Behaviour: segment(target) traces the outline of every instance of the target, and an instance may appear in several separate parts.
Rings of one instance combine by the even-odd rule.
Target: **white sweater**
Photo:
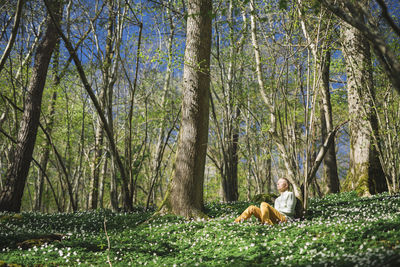
[[[274,205],[275,209],[287,216],[293,218],[295,212],[296,198],[293,192],[288,191],[284,191],[275,201]]]

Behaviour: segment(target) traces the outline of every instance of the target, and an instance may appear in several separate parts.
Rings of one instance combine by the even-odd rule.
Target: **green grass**
[[[241,224],[232,223],[234,219],[251,203],[241,202],[225,204],[211,203],[206,206],[207,212],[213,218],[208,221],[187,221],[182,218],[174,216],[160,217],[148,223],[142,223],[152,216],[150,212],[114,213],[106,210],[68,214],[56,214],[22,213],[20,217],[0,212],[0,260],[9,264],[40,265],[80,265],[107,266],[108,257],[114,266],[282,266],[400,266],[400,195],[390,196],[386,194],[377,195],[370,198],[359,198],[353,193],[343,193],[336,195],[330,195],[324,198],[311,200],[309,212],[305,220],[273,226],[261,225],[254,219]],[[47,243],[23,249],[17,245],[24,240],[37,237],[47,233],[61,233],[65,235],[62,241]],[[106,219],[107,232],[110,240],[110,249],[104,229],[104,219]]]

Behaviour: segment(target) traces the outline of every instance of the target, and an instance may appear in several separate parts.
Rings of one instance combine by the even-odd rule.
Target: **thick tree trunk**
[[[321,69],[322,75],[321,94],[322,98],[321,117],[321,122],[322,142],[324,142],[326,138],[328,133],[333,130],[333,123],[331,102],[330,98],[329,81],[330,51],[328,50],[323,57]],[[340,186],[337,169],[337,162],[336,157],[335,144],[334,140],[333,140],[324,158],[323,165],[324,163],[324,175],[326,186],[325,193],[338,193],[340,189]]]
[[[369,43],[358,30],[351,26],[345,24],[342,31],[343,47],[346,64],[350,125],[350,167],[348,175],[345,182],[344,189],[349,190],[356,190],[359,195],[368,195],[386,191],[387,187],[382,168],[376,149],[372,144],[372,135],[371,128],[376,131],[376,119],[372,109],[374,93],[371,60]]]
[[[163,203],[161,212],[169,212],[189,218],[205,216],[202,211],[204,207],[203,198],[204,173],[208,134],[209,111],[210,63],[211,41],[212,0],[193,0],[188,3],[187,35],[186,39],[185,60],[183,79],[183,94],[182,117],[178,147],[176,156],[175,171],[175,175],[170,185],[169,191]]]
[[[46,82],[47,72],[52,53],[57,43],[58,35],[56,28],[52,20],[48,17],[47,25],[47,29],[40,44],[37,49],[35,57],[35,62],[33,68],[26,99],[24,111],[20,127],[14,156],[14,160],[11,166],[7,171],[5,185],[3,190],[0,195],[0,211],[8,211],[19,212],[21,207],[21,202],[35,144],[39,122],[43,90]],[[52,8],[55,12],[55,17],[59,24],[61,20],[61,1],[53,1]]]

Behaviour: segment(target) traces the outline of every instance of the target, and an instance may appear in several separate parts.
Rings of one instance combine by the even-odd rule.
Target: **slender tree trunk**
[[[111,153],[110,158],[111,156],[110,165],[111,163],[110,169],[111,173],[110,188],[110,198],[111,206],[113,211],[117,211],[119,210],[118,191],[118,186],[116,174],[116,169],[114,161],[112,157],[114,156]]]
[[[106,85],[107,99],[106,105],[107,117],[111,138],[115,140],[114,143],[116,143],[117,138],[114,138],[114,122],[113,122],[115,111],[113,110],[114,102],[113,104],[114,94],[114,86],[117,79],[118,65],[118,56],[120,53],[120,48],[122,41],[122,37],[127,7],[121,8],[122,2],[112,0],[108,0],[107,4],[112,13],[110,15],[113,21],[115,30],[113,32],[109,31],[110,40],[107,40],[106,55],[106,61],[110,62],[104,66],[106,75],[105,79],[107,86]],[[126,212],[132,210],[132,194],[133,189],[130,189],[130,182],[132,175],[132,170],[131,165],[124,164],[122,159],[118,152],[118,148],[116,147],[110,151],[116,151],[111,154],[111,159],[116,161],[115,167],[118,167],[122,179],[121,189],[123,197],[123,207]],[[108,140],[109,145],[113,144],[111,139]],[[116,175],[116,170],[112,173]],[[112,179],[116,179],[115,175]],[[110,147],[117,145],[115,144]]]
[[[93,157],[92,168],[90,183],[89,188],[90,186],[89,199],[88,198],[89,204],[88,209],[96,209],[98,202],[98,193],[99,179],[101,167],[101,160],[103,152],[103,148],[104,134],[100,120],[98,119],[96,124],[95,141],[95,145]]]
[[[110,82],[110,73],[113,56],[114,29],[115,19],[115,14],[114,10],[113,0],[107,1],[108,11],[108,15],[107,34],[106,39],[105,58],[104,63],[102,67],[103,78],[103,82],[101,90],[99,97],[99,102],[103,111],[107,104],[108,108],[107,101],[107,92],[112,90]],[[95,143],[95,148],[93,160],[92,175],[90,183],[89,205],[89,209],[96,209],[98,205],[99,185],[99,180],[101,169],[101,160],[103,152],[104,131],[102,125],[100,118],[98,118],[96,126]],[[112,125],[110,118],[108,120],[111,129]]]
[[[39,169],[38,174],[37,180],[35,182],[35,201],[34,210],[40,211],[41,207],[42,199],[43,188],[45,177],[45,173],[49,159],[50,151],[51,147],[50,140],[47,138],[43,146],[44,150],[41,155],[39,161],[42,168],[43,169]],[[46,127],[46,132],[50,135],[52,131],[54,121],[55,107],[57,96],[56,90],[54,90],[49,108],[49,120]],[[57,86],[57,82],[52,85]]]
[[[190,218],[197,217],[204,217],[203,189],[205,164],[208,134],[209,106],[210,69],[211,37],[212,7],[212,0],[193,0],[188,3],[188,8],[187,31],[183,79],[183,94],[182,117],[178,147],[176,157],[176,164],[174,177],[170,184],[170,189],[162,205],[161,212],[169,212]]]
[[[50,138],[46,138],[46,139],[43,145],[44,149],[41,155],[39,160],[41,167],[38,172],[38,176],[35,182],[35,198],[34,211],[40,211],[41,209],[43,189],[45,178],[45,173],[47,169],[47,165],[49,160],[50,151],[52,146]],[[46,135],[51,136],[53,128],[54,120],[55,108],[57,97],[57,87],[60,84],[61,78],[58,72],[59,64],[60,42],[59,39],[56,45],[54,53],[53,70],[53,92],[49,108],[49,115],[48,120],[46,124]]]
[[[18,135],[17,144],[14,156],[14,160],[11,166],[7,171],[5,185],[3,190],[0,194],[0,211],[10,211],[19,212],[21,207],[21,202],[35,144],[39,122],[43,90],[46,82],[47,72],[52,53],[57,43],[58,35],[56,28],[52,20],[48,17],[47,25],[47,29],[40,44],[37,49],[32,74],[30,81],[23,115]],[[56,15],[55,18],[59,24],[61,20],[61,1],[53,1],[51,7]]]
[[[230,125],[234,127],[229,135],[230,137],[228,141],[227,148],[227,154],[226,161],[223,166],[225,168],[223,177],[222,178],[222,193],[223,201],[228,202],[237,201],[239,196],[238,189],[238,144],[239,138],[238,129],[232,125]]]
[[[247,156],[246,166],[247,166],[246,186],[246,196],[247,200],[251,200],[251,178],[250,180],[251,174],[251,167],[252,169],[251,162],[251,157],[253,156],[251,151],[250,140],[250,122],[251,124],[250,117],[250,100],[248,97],[247,102],[247,106],[246,121],[245,136],[246,140]]]
[[[164,152],[164,144],[168,140],[164,140],[166,135],[166,115],[159,124],[158,130],[159,134],[156,145],[155,153],[152,162],[152,175],[151,182],[146,205],[146,210],[149,206],[150,202],[150,198],[152,194],[157,181],[160,175],[160,171]],[[163,93],[161,101],[161,107],[164,111],[167,98],[172,70],[173,50],[173,44],[175,28],[171,12],[168,10],[167,12],[169,17],[170,25],[170,33],[168,41],[168,58],[167,67],[164,79],[163,89]]]
[[[98,194],[99,206],[100,208],[104,208],[104,183],[107,173],[108,162],[108,158],[107,155],[105,155],[104,160],[103,169],[102,167],[99,183],[99,196]]]
[[[270,193],[272,188],[272,176],[271,172],[272,168],[272,161],[271,157],[268,157],[268,158],[264,160],[264,167],[265,175],[264,173],[265,178],[265,182],[263,188],[264,189],[263,191],[267,193]]]
[[[225,161],[223,165],[225,169],[224,172],[224,176],[221,177],[222,181],[222,197],[224,202],[238,200],[239,195],[238,190],[238,154],[238,144],[239,138],[238,129],[235,124],[235,120],[239,117],[240,111],[235,104],[234,92],[235,88],[234,86],[235,78],[234,72],[235,68],[236,46],[241,44],[234,43],[234,27],[232,17],[234,5],[232,0],[230,0],[229,3],[228,19],[230,28],[229,31],[229,39],[230,43],[229,50],[229,59],[227,75],[227,93],[226,91],[227,99],[226,117],[224,125],[225,129],[224,140],[226,140],[226,150],[222,152],[226,154],[223,158]],[[221,86],[225,87],[225,83]]]
[[[376,119],[375,115],[372,111],[374,93],[373,82],[370,49],[369,43],[357,29],[344,23],[342,31],[343,45],[343,50],[346,62],[347,80],[349,109],[350,123],[350,169],[344,185],[346,190],[356,190],[359,195],[368,195],[386,191],[387,187],[382,168],[376,149],[372,144],[372,134],[371,129],[376,131]]]
[[[328,133],[333,130],[333,125],[332,110],[330,98],[329,79],[330,55],[330,51],[328,50],[323,57],[321,65],[322,76],[321,93],[322,98],[321,117],[321,122],[322,142],[324,142],[326,138]],[[324,166],[326,189],[326,193],[338,193],[340,189],[340,186],[337,169],[337,162],[336,157],[335,142],[333,141],[328,150],[324,158],[323,162]]]

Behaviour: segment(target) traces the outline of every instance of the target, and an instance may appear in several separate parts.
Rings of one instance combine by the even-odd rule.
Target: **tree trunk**
[[[113,0],[107,1],[108,11],[108,16],[107,31],[105,53],[105,57],[104,62],[102,68],[102,86],[99,98],[100,107],[102,108],[103,112],[107,102],[107,91],[112,90],[110,80],[110,73],[114,51],[113,50],[113,44],[115,39],[114,34],[114,26],[115,16]],[[90,183],[89,205],[89,209],[96,209],[98,205],[99,187],[99,183],[101,168],[101,159],[103,154],[103,150],[104,132],[100,118],[98,118],[96,125],[95,144],[95,148],[93,160],[92,175]],[[112,125],[110,118],[108,121],[111,129]],[[112,94],[110,97],[112,98]]]
[[[146,209],[148,209],[150,204],[150,198],[153,192],[160,174],[165,147],[164,143],[169,141],[165,140],[166,132],[166,124],[168,113],[162,119],[159,125],[158,130],[159,134],[156,145],[155,152],[151,165],[151,182],[147,199],[146,205]],[[164,78],[163,91],[161,102],[161,106],[162,110],[165,110],[169,88],[172,70],[173,50],[173,43],[174,39],[175,27],[172,15],[168,8],[167,12],[168,18],[170,22],[170,34],[168,40],[168,58],[167,67]],[[154,195],[153,201],[154,203],[155,197]]]
[[[246,121],[245,135],[247,152],[246,165],[247,172],[246,179],[246,199],[249,200],[251,199],[251,178],[250,180],[251,174],[251,168],[252,170],[251,163],[252,156],[250,141],[250,122],[251,124],[250,117],[250,101],[248,97],[247,102],[247,109],[245,123]]]
[[[205,216],[202,211],[204,207],[203,196],[204,172],[207,146],[209,113],[210,63],[211,42],[212,0],[193,0],[188,3],[188,8],[187,31],[183,79],[183,93],[182,116],[179,140],[176,157],[175,176],[171,182],[169,190],[163,203],[161,212],[169,212],[189,218]]]
[[[49,139],[46,139],[43,146],[44,148],[39,160],[42,169],[39,169],[38,174],[37,180],[35,182],[35,198],[34,211],[41,211],[43,189],[45,177],[45,173],[49,159],[51,145]],[[54,121],[55,107],[56,102],[57,94],[56,90],[54,90],[51,100],[49,111],[50,109],[49,116],[49,121],[46,127],[46,132],[50,135],[52,131]],[[53,85],[55,86],[58,84],[54,83]]]
[[[376,131],[376,118],[372,110],[374,93],[370,50],[369,43],[357,29],[344,23],[342,33],[344,54],[346,62],[347,81],[350,123],[350,168],[344,185],[344,189],[349,190],[356,190],[359,195],[368,195],[386,191],[387,187],[382,168],[376,149],[372,144],[372,135],[371,128]]]
[[[110,156],[111,160],[110,161],[111,166],[110,169],[111,174],[110,185],[110,197],[111,207],[113,211],[117,211],[119,210],[118,191],[118,186],[116,174],[116,169],[115,164],[112,153]]]
[[[35,182],[35,196],[34,211],[41,211],[42,201],[42,197],[46,170],[49,159],[50,151],[52,145],[49,138],[46,139],[42,147],[44,147],[39,160],[41,168],[38,172],[38,176]],[[59,39],[56,45],[54,53],[55,55],[53,61],[53,93],[51,98],[51,102],[49,108],[49,116],[48,120],[46,124],[46,135],[50,136],[52,132],[53,128],[54,120],[55,108],[57,97],[57,91],[56,87],[59,86],[61,78],[58,72],[59,64],[60,42]]]
[[[239,136],[237,127],[233,126],[234,122],[232,120],[230,125],[234,128],[230,130],[233,132],[228,135],[231,137],[228,141],[227,148],[227,160],[224,165],[225,170],[222,179],[222,193],[223,201],[228,202],[237,201],[239,197],[238,188],[238,146]]]
[[[21,202],[32,156],[36,139],[40,115],[43,90],[46,82],[47,72],[52,53],[57,43],[58,35],[56,28],[52,20],[49,17],[47,21],[47,29],[40,44],[37,49],[33,68],[26,99],[24,111],[18,135],[17,144],[14,156],[14,160],[11,166],[7,171],[5,185],[3,190],[0,195],[0,211],[8,211],[19,212],[21,208]],[[61,1],[53,1],[51,7],[56,13],[55,18],[59,24],[61,20]]]
[[[223,165],[225,169],[224,174],[222,177],[222,197],[224,202],[237,201],[239,196],[238,189],[238,151],[239,131],[235,124],[235,120],[240,116],[240,109],[234,104],[234,83],[235,79],[234,74],[236,52],[234,48],[238,45],[234,41],[234,29],[232,17],[233,13],[233,1],[231,0],[229,2],[228,21],[230,21],[229,38],[230,42],[229,51],[229,60],[227,78],[227,102],[225,128],[226,151],[222,151],[227,155],[223,157],[225,161]],[[224,83],[221,87],[225,87]]]
[[[328,133],[333,130],[333,123],[331,102],[330,98],[329,79],[330,55],[330,51],[328,50],[323,57],[321,65],[322,78],[321,91],[322,100],[321,115],[321,130],[322,142],[324,142],[326,138]],[[324,163],[324,172],[326,187],[326,193],[338,193],[340,189],[340,186],[337,169],[337,162],[336,157],[335,144],[334,139],[324,158],[323,165]]]
[[[90,182],[90,189],[88,203],[89,204],[88,209],[97,209],[99,189],[99,179],[101,167],[101,160],[103,152],[103,148],[104,132],[100,120],[98,119],[96,124],[95,141],[95,146],[94,150],[91,175]]]
[[[99,192],[98,196],[99,204],[99,208],[104,208],[104,183],[107,173],[108,162],[108,158],[107,155],[105,155],[104,162],[101,172],[100,176],[99,185]]]

